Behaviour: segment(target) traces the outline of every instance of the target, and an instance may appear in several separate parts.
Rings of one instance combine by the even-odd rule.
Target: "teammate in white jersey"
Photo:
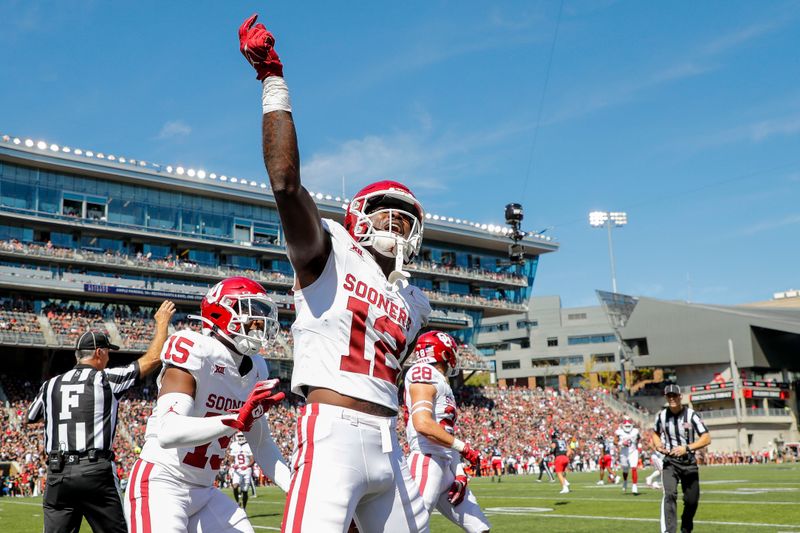
[[[249,491],[253,482],[253,467],[255,463],[253,454],[244,434],[239,431],[230,446],[229,451],[231,458],[232,482],[232,486],[234,498],[241,508],[246,510],[249,495]]]
[[[397,376],[421,328],[426,324],[431,307],[421,290],[408,284],[404,266],[418,254],[422,240],[424,216],[422,206],[407,187],[391,180],[374,183],[357,193],[347,207],[344,227],[333,220],[322,220],[311,194],[301,185],[299,155],[288,89],[283,77],[283,67],[274,48],[275,39],[253,15],[239,28],[240,50],[257,72],[257,79],[263,80],[262,111],[263,154],[295,277],[294,365],[291,391],[306,397],[307,404],[297,422],[297,442],[291,463],[292,480],[284,511],[283,531],[331,532],[347,530],[353,518],[361,531],[428,531],[428,514],[409,471],[394,429],[398,407]]]
[[[476,533],[490,531],[490,525],[467,485],[468,479],[464,471],[459,454],[475,467],[479,464],[480,458],[479,452],[453,435],[457,414],[455,399],[448,378],[458,373],[457,344],[453,337],[441,331],[429,331],[420,336],[415,349],[416,360],[406,373],[404,399],[406,412],[409,417],[406,422],[406,436],[411,451],[408,461],[429,514],[436,508],[444,516],[467,532]]]
[[[627,492],[628,476],[630,470],[632,481],[632,493],[638,496],[638,465],[639,457],[638,446],[640,438],[639,428],[635,428],[630,417],[625,416],[621,425],[616,431],[614,441],[619,449],[619,460],[622,471],[623,481],[622,491]]]
[[[242,509],[212,485],[223,462],[229,442],[237,429],[244,433],[260,465],[284,490],[288,490],[289,470],[271,436],[264,411],[284,397],[283,393],[274,394],[273,388],[278,380],[268,380],[267,362],[261,357],[253,357],[275,334],[278,328],[276,307],[259,284],[246,278],[236,277],[219,282],[207,294],[201,304],[202,333],[186,329],[175,333],[167,340],[161,354],[163,366],[157,381],[160,396],[147,424],[144,447],[132,470],[124,504],[130,533],[174,533],[190,531],[240,532],[251,533],[253,529]]]
[[[654,451],[651,455],[650,460],[653,471],[646,479],[647,486],[654,489],[658,489],[662,487],[656,479],[660,479],[662,475],[664,455],[658,451]]]

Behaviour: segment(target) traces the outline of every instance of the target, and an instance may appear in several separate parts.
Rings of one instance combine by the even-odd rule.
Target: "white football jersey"
[[[419,331],[426,325],[431,308],[427,298],[418,287],[408,284],[400,288],[390,283],[368,251],[357,243],[337,221],[322,219],[323,225],[331,236],[332,250],[320,278],[306,288],[294,290],[296,319],[292,327],[294,342],[294,368],[292,378],[292,392],[303,396],[307,386],[328,388],[345,395],[386,406],[396,411],[398,407],[397,377]]]
[[[251,357],[254,366],[244,376],[240,376],[237,364],[229,350],[218,339],[187,329],[175,333],[168,338],[161,353],[162,369],[156,381],[160,391],[163,376],[168,364],[191,372],[196,382],[196,387],[193,410],[187,416],[204,417],[227,414],[229,410],[241,407],[257,382],[268,378],[267,362],[262,357]],[[215,477],[223,462],[232,436],[227,436],[197,447],[164,449],[160,446],[157,436],[157,406],[155,406],[146,426],[145,443],[140,456],[143,460],[160,465],[166,469],[179,481],[198,486],[212,486]]]
[[[454,460],[459,454],[451,449],[431,441],[426,437],[418,433],[414,427],[411,416],[412,402],[410,390],[410,385],[414,383],[424,383],[434,385],[436,390],[433,409],[433,419],[452,436],[457,417],[456,403],[453,392],[446,377],[433,366],[427,363],[420,362],[411,366],[406,374],[404,402],[408,419],[406,423],[406,438],[411,451],[418,451],[424,454],[449,457]]]
[[[233,460],[233,467],[235,471],[241,474],[252,474],[252,468],[250,465],[253,455],[250,447],[248,443],[241,444],[233,440],[228,451]]]
[[[629,431],[624,430],[621,426],[616,430],[615,434],[618,438],[618,445],[620,454],[627,454],[636,451],[640,436],[639,429],[634,427]]]

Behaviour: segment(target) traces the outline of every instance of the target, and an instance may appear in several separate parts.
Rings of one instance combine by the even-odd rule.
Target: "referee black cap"
[[[671,394],[680,395],[681,393],[680,387],[676,384],[670,384],[665,387],[664,391],[664,395],[669,395]]]
[[[108,348],[111,350],[119,350],[119,346],[112,344],[108,338],[107,334],[90,330],[82,334],[79,338],[76,345],[76,350],[95,350],[101,348]]]

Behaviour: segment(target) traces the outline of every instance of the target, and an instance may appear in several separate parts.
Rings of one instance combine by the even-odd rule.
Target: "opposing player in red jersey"
[[[554,469],[562,487],[561,494],[570,493],[569,487],[570,483],[566,478],[566,475],[569,464],[569,460],[573,452],[569,447],[567,443],[558,430],[553,430],[551,437],[551,452],[554,456],[555,460],[555,465]]]
[[[253,529],[243,510],[214,486],[214,480],[224,462],[227,448],[236,430],[243,433],[258,463],[284,490],[288,490],[289,470],[271,436],[264,411],[284,397],[283,393],[272,394],[277,380],[268,380],[267,362],[256,353],[275,336],[278,328],[276,307],[260,284],[241,276],[221,281],[208,291],[201,304],[202,333],[186,329],[175,333],[167,339],[161,354],[162,369],[157,381],[159,396],[152,414],[148,419],[143,449],[132,470],[126,492],[124,507],[130,533],[168,533],[212,531],[252,533]]]
[[[424,217],[422,206],[407,187],[391,180],[374,183],[359,191],[348,204],[344,227],[333,220],[321,218],[313,198],[301,184],[297,141],[283,66],[274,48],[275,38],[252,16],[239,28],[240,50],[262,80],[263,153],[285,238],[288,255],[295,273],[294,295],[297,319],[292,327],[294,346],[293,392],[305,396],[307,403],[297,422],[297,443],[291,463],[292,480],[284,511],[283,531],[331,532],[347,530],[353,518],[361,531],[428,531],[428,514],[406,464],[395,430],[398,407],[397,375],[421,328],[427,323],[430,306],[422,291],[408,283],[404,266],[420,252]]]
[[[462,457],[475,467],[479,464],[480,454],[469,445],[454,436],[457,413],[455,400],[448,378],[458,373],[457,344],[453,337],[441,331],[429,331],[420,336],[415,348],[416,360],[406,374],[405,405],[409,418],[406,424],[407,439],[411,452],[408,460],[429,514],[436,508],[444,516],[467,532],[478,533],[489,531],[490,527],[475,498],[467,486],[468,480],[461,462]]]
[[[608,474],[609,482],[613,484],[614,483],[619,482],[619,478],[613,473],[612,467],[613,459],[612,454],[614,446],[613,439],[607,438],[603,435],[597,435],[597,441],[601,446],[600,456],[598,461],[599,471],[599,478],[598,485],[604,485],[604,475],[607,470]]]

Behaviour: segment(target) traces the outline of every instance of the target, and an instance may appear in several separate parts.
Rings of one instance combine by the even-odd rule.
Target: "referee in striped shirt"
[[[43,503],[45,532],[77,532],[84,516],[94,532],[126,532],[127,528],[118,491],[113,449],[118,402],[121,395],[142,377],[150,373],[158,366],[161,349],[168,335],[168,327],[175,308],[172,302],[165,300],[155,314],[156,332],[146,353],[139,359],[124,367],[106,369],[110,350],[119,350],[118,346],[111,344],[106,334],[88,330],[80,336],[76,344],[77,365],[71,370],[44,382],[28,411],[27,422],[32,423],[45,418],[45,449],[48,455],[48,471]]]
[[[711,436],[699,415],[692,409],[682,405],[680,387],[674,383],[665,387],[664,393],[667,399],[668,406],[660,411],[656,418],[652,441],[655,449],[665,455],[662,474],[663,494],[661,509],[661,532],[666,533],[677,533],[677,488],[679,481],[682,488],[684,505],[681,521],[681,533],[687,533],[693,531],[693,520],[698,506],[700,493],[698,465],[696,461],[695,452],[709,445],[711,441]]]

